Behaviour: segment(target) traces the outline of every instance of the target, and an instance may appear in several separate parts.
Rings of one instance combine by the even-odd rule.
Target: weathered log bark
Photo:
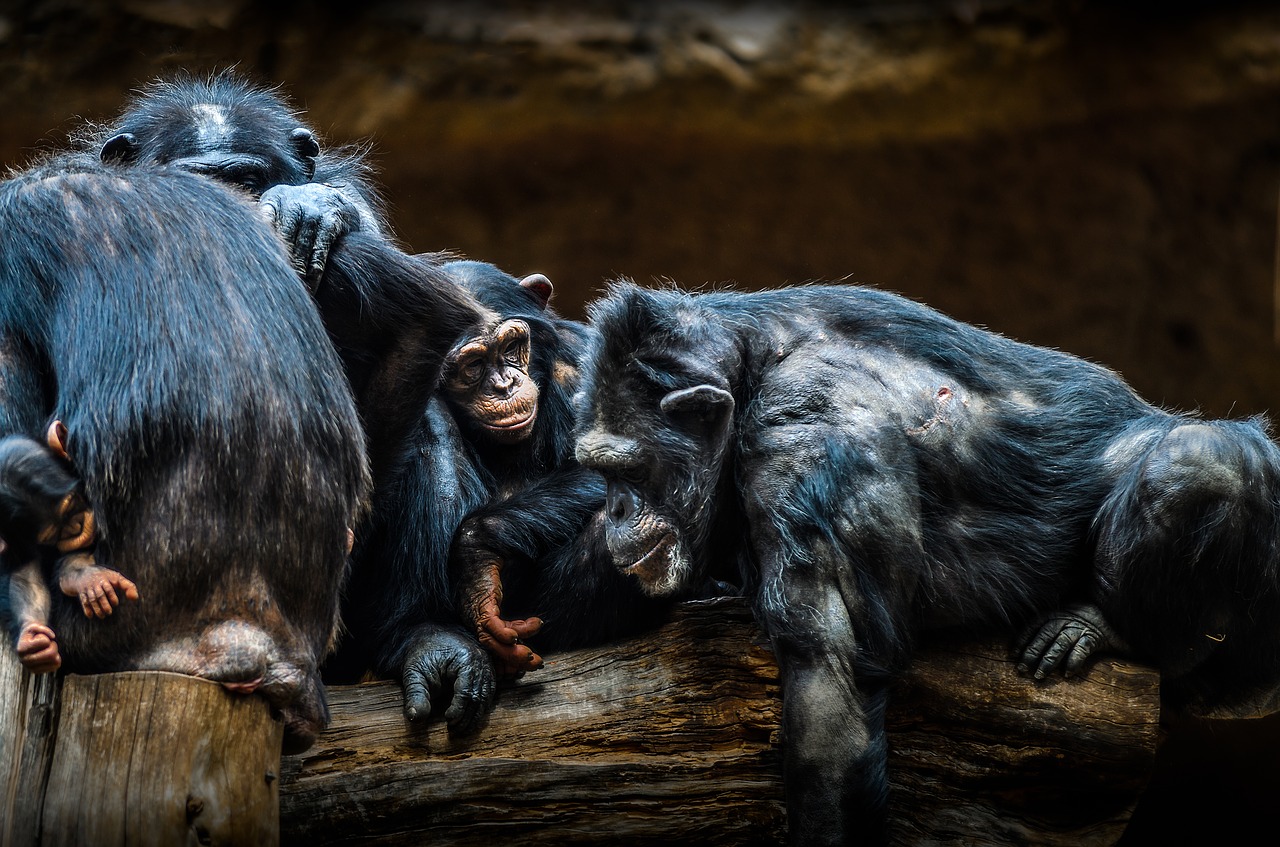
[[[216,683],[182,675],[152,672],[38,678],[22,672],[8,648],[0,660],[0,777],[6,779],[0,842],[5,845],[96,845],[173,845],[177,844],[270,845],[279,842],[278,788],[282,726],[262,698],[231,695]]]
[[[487,728],[471,738],[451,739],[438,719],[422,727],[402,718],[400,689],[390,682],[330,688],[333,725],[306,755],[284,758],[281,791],[281,830],[283,844],[353,843],[465,845],[517,840],[523,845],[601,842],[724,845],[782,843],[785,830],[778,727],[781,699],[776,665],[742,602],[722,600],[683,606],[670,624],[650,635],[615,645],[550,656],[545,667],[504,690]],[[1158,732],[1158,675],[1150,670],[1120,661],[1099,661],[1084,680],[1036,685],[1017,675],[1002,643],[960,641],[928,646],[895,694],[890,720],[894,839],[897,844],[962,843],[1112,844],[1119,838],[1152,767]]]

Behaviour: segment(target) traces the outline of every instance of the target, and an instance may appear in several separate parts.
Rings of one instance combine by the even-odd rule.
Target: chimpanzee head
[[[484,309],[480,322],[458,342],[446,357],[443,379],[445,393],[453,408],[488,440],[501,444],[516,444],[532,435],[538,415],[541,379],[545,378],[546,366],[534,367],[535,359],[542,350],[536,350],[532,325],[538,325],[552,293],[552,283],[540,273],[517,280],[486,262],[456,261],[443,266],[461,285],[473,294]]]
[[[700,311],[693,298],[674,292],[645,290],[623,282],[590,308],[590,317],[602,339],[589,369],[575,455],[582,465],[599,471],[607,480],[606,540],[616,567],[636,577],[647,594],[661,596],[677,594],[700,583],[706,566],[703,548],[711,527],[733,421],[735,404],[728,377],[735,372],[736,350],[725,329]]]
[[[142,91],[116,122],[106,130],[98,153],[104,162],[154,161],[205,175],[246,190],[255,196],[275,185],[302,185],[312,180],[320,147],[314,132],[300,121],[295,112],[276,93],[253,86],[225,71],[204,80],[192,78],[154,82]]]
[[[34,556],[36,544],[53,544],[64,513],[67,499],[76,488],[76,480],[67,466],[48,449],[31,439],[21,435],[9,435],[0,440],[0,538],[11,557],[11,562],[28,560]]]

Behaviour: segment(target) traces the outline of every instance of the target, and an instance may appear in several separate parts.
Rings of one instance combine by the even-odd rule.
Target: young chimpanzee
[[[605,490],[598,475],[579,468],[572,457],[573,405],[582,359],[594,341],[587,326],[557,317],[548,307],[552,284],[539,273],[517,280],[485,262],[458,261],[443,266],[485,307],[485,314],[449,353],[440,392],[415,436],[420,456],[395,483],[395,495],[375,506],[366,543],[357,546],[357,567],[377,576],[362,587],[355,619],[365,622],[370,642],[361,649],[375,655],[376,670],[402,679],[410,717],[428,715],[432,697],[453,692],[446,716],[455,732],[471,729],[486,715],[495,691],[490,658],[455,637],[462,632],[473,643],[477,636],[494,653],[501,673],[517,673],[539,666],[541,659],[523,639],[546,651],[595,642],[657,621],[665,602],[645,598],[633,581],[609,567],[600,522]],[[536,611],[543,619],[520,618]]]
[[[288,749],[304,748],[328,719],[318,668],[336,636],[339,588],[346,569],[349,532],[367,503],[368,471],[360,423],[344,372],[311,298],[292,268],[283,246],[242,193],[180,169],[100,163],[96,157],[68,156],[46,162],[0,184],[0,361],[0,434],[23,436],[19,451],[46,450],[39,442],[54,420],[66,425],[57,437],[93,511],[93,563],[127,575],[145,590],[145,598],[122,604],[106,618],[86,618],[81,603],[51,591],[49,620],[64,667],[77,672],[167,670],[211,678],[235,691],[259,691],[283,712]],[[66,468],[48,460],[36,472],[48,498],[67,487]],[[0,489],[16,484],[18,470],[10,465]],[[17,640],[23,622],[10,620]]]
[[[860,287],[816,286],[753,293],[649,291],[621,282],[589,311],[601,339],[590,368],[576,456],[607,479],[607,543],[617,566],[657,597],[688,591],[711,568],[741,574],[782,669],[786,791],[790,837],[796,844],[841,844],[884,838],[887,787],[884,712],[890,679],[909,661],[913,636],[927,628],[949,626],[1033,632],[1020,660],[1034,674],[1081,666],[1091,651],[1122,646],[1162,668],[1166,701],[1173,707],[1273,710],[1280,681],[1280,452],[1257,422],[1202,421],[1161,411],[1139,399],[1115,374],[1069,355],[1018,343],[961,323],[900,297]]]
[[[84,130],[79,143],[97,153],[104,162],[168,164],[242,188],[261,200],[261,210],[290,246],[298,272],[314,287],[320,277],[334,243],[347,232],[358,230],[381,237],[387,230],[381,199],[372,183],[364,149],[351,147],[322,150],[318,135],[276,92],[253,84],[226,69],[205,78],[186,75],[150,82],[114,122]]]
[[[52,601],[42,568],[43,548],[62,554],[55,567],[54,580],[64,595],[79,598],[85,616],[107,617],[122,599],[139,600],[135,584],[117,571],[97,565],[91,553],[78,552],[92,545],[95,524],[77,478],[70,472],[62,445],[63,433],[59,422],[50,428],[50,449],[25,436],[11,435],[0,438],[0,554],[9,577],[8,612],[17,631],[16,648],[21,663],[34,673],[51,672],[62,665],[54,631],[49,627]]]

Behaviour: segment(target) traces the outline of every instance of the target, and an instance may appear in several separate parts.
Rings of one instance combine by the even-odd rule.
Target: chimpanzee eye
[[[511,365],[520,366],[527,364],[526,347],[517,341],[509,344],[502,350],[501,354],[503,361]]]
[[[484,364],[478,357],[474,357],[459,363],[457,371],[458,377],[462,383],[469,385],[473,385],[479,381],[483,375],[484,371]]]

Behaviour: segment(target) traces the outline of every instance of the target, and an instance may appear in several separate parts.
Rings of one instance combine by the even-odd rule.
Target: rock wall
[[[555,280],[559,310],[574,317],[611,278],[759,287],[817,279],[845,279],[896,290],[1013,337],[1078,353],[1116,368],[1155,403],[1233,417],[1271,411],[1280,389],[1274,284],[1280,163],[1280,10],[1268,3],[924,0],[864,2],[391,2],[132,0],[117,3],[32,0],[0,5],[0,162],[17,166],[42,147],[59,144],[78,119],[110,116],[131,86],[174,70],[206,71],[230,65],[283,87],[332,141],[371,140],[401,238],[415,250],[454,249],[520,273],[540,270]],[[1182,835],[1248,815],[1280,786],[1273,724],[1244,729],[1181,728],[1156,784],[1177,801],[1146,817]]]

